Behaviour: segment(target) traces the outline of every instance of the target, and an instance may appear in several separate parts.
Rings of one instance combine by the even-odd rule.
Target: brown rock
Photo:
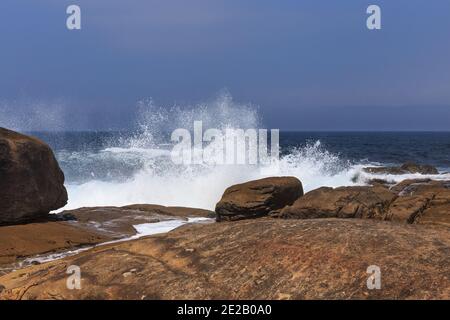
[[[415,218],[414,223],[425,224],[450,225],[450,181],[416,180],[406,180],[394,187],[398,191],[401,196],[407,199],[413,199],[416,197],[428,198],[427,204]]]
[[[437,169],[434,167],[430,165],[421,165],[414,163],[409,162],[404,164],[400,167],[401,169],[411,173],[431,174],[437,174],[439,173]]]
[[[176,219],[185,219],[189,217],[214,217],[214,212],[201,209],[140,204],[121,207],[95,207],[70,210],[54,215],[50,215],[44,222],[15,225],[0,226],[0,272],[9,270],[31,259],[35,256],[58,253],[83,247],[87,247],[113,240],[127,238],[136,234],[133,225]]]
[[[170,207],[160,205],[150,204],[136,204],[132,205],[122,206],[121,209],[126,210],[134,210],[138,211],[142,213],[149,213],[162,215],[166,216],[187,217],[196,217],[215,218],[215,213],[214,211],[196,208],[182,207],[168,206]]]
[[[405,180],[392,187],[391,190],[399,195],[389,209],[388,216],[395,220],[399,219],[406,218],[409,223],[428,224],[450,226],[450,181],[435,181],[428,179],[418,179],[414,180]]]
[[[442,225],[450,227],[450,190],[442,190],[442,191],[435,193],[433,197],[430,200],[428,204],[424,209],[421,214],[417,216],[415,222],[421,224],[425,224]]]
[[[413,223],[416,219],[425,209],[429,204],[431,198],[426,196],[407,196],[405,197],[397,197],[387,210],[387,214],[385,219],[388,220],[399,222]]]
[[[390,174],[395,175],[412,173],[429,174],[439,174],[438,170],[434,167],[430,165],[420,165],[412,162],[408,162],[398,167],[367,167],[362,169],[368,173],[379,174]]]
[[[273,215],[274,217],[289,218],[298,218],[302,219],[311,218],[329,218],[333,217],[348,218],[369,218],[384,219],[386,209],[397,196],[386,188],[380,186],[372,187],[360,186],[355,187],[340,187],[335,189],[327,187],[320,188],[309,192],[299,199],[291,206],[285,207],[280,213]]]
[[[430,186],[430,183],[433,183],[431,179],[406,179],[396,184],[390,188],[391,191],[399,195],[411,195],[415,191],[422,186]],[[440,188],[441,186],[439,183],[438,187]]]
[[[217,221],[230,221],[251,218],[260,217],[291,204],[303,194],[303,190],[301,182],[296,177],[272,177],[251,181],[245,183],[232,186],[226,189],[221,200],[217,203],[215,211],[217,215]]]
[[[189,225],[163,235],[100,247],[61,260],[30,267],[0,277],[0,283],[4,288],[0,295],[0,299],[217,299],[450,299],[450,234],[448,228],[414,225],[402,225],[371,220],[351,219],[328,219],[286,220],[262,218],[258,219],[206,225]],[[81,267],[81,290],[68,290],[66,286],[67,276],[66,271],[71,264]],[[367,285],[367,268],[372,265],[379,266],[381,273],[381,289],[368,290]],[[191,252],[186,252],[186,248],[195,249]]]
[[[389,181],[388,181],[384,179],[380,179],[374,178],[376,179],[371,179],[367,181],[368,186],[369,185],[378,186],[382,186],[387,187],[396,183]]]
[[[0,224],[9,224],[38,219],[44,217],[51,211],[64,206],[67,201],[67,194],[64,184],[64,176],[49,146],[38,139],[20,134],[0,127]]]
[[[399,167],[366,167],[362,170],[368,173],[377,174],[385,174],[398,175],[407,173],[407,172]]]
[[[370,218],[405,223],[429,224],[450,226],[450,181],[435,181],[428,179],[417,179],[415,180],[405,180],[393,186],[389,189],[384,186],[377,185],[372,187],[366,186],[332,188],[324,187],[309,192],[295,202],[292,206],[288,206],[278,212],[274,212],[271,216],[281,218],[297,218],[301,219],[338,217],[343,218]]]
[[[55,221],[43,223],[35,223],[16,225],[0,226],[0,273],[5,272],[17,266],[23,259],[38,255],[56,253],[80,247],[93,245],[114,239],[113,238],[97,230],[83,227],[79,225],[67,222],[60,222]]]
[[[443,190],[450,189],[450,181],[442,180],[420,179],[408,179],[404,180],[390,188],[391,191],[400,195],[401,196],[422,194],[429,193],[435,193]]]
[[[64,211],[57,215],[62,220],[74,220],[79,224],[87,226],[92,226],[107,233],[116,238],[121,238],[135,235],[136,231],[132,225],[157,222],[174,219],[186,219],[189,217],[200,217],[215,218],[215,212],[202,209],[182,207],[168,207],[159,205],[145,204],[135,204],[121,207],[88,207]]]

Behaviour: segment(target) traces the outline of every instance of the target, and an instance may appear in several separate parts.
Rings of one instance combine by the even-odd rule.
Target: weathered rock
[[[179,218],[182,217],[196,217],[215,218],[215,212],[210,210],[195,208],[186,207],[170,206],[165,206],[153,204],[136,204],[132,205],[129,205],[121,207],[122,210],[134,210],[138,211],[142,213],[146,213],[157,214],[167,216],[175,216]]]
[[[392,187],[391,190],[399,195],[389,209],[388,217],[394,220],[405,218],[411,223],[428,224],[450,226],[450,181],[435,181],[427,179],[419,180],[406,180]]]
[[[399,167],[366,167],[362,170],[368,173],[375,174],[385,174],[398,175],[407,173],[409,173]]]
[[[444,190],[435,194],[429,201],[427,205],[423,210],[420,215],[417,216],[414,222],[419,224],[423,224],[444,225],[450,228],[450,190]]]
[[[386,188],[379,186],[374,187],[358,186],[356,187],[340,187],[335,189],[327,187],[320,188],[309,192],[299,199],[291,206],[287,206],[278,213],[271,215],[275,217],[288,218],[298,218],[302,219],[309,218],[329,218],[333,217],[346,218],[369,218],[384,219],[385,211],[397,196]]]
[[[274,212],[272,216],[278,218],[296,218],[300,219],[337,217],[342,218],[368,218],[405,223],[431,224],[445,226],[450,226],[450,181],[435,181],[428,179],[418,179],[416,180],[405,180],[393,186],[389,189],[385,186],[376,185],[371,187],[367,186],[331,188],[324,187],[309,192],[295,202],[292,206],[288,206],[278,212]]]
[[[417,218],[425,209],[429,204],[431,198],[426,196],[407,196],[405,197],[397,197],[389,207],[385,216],[385,220],[387,220],[399,222],[414,223]]]
[[[198,217],[215,218],[215,212],[202,209],[182,207],[168,207],[159,205],[145,204],[135,204],[121,207],[87,207],[71,210],[64,211],[57,215],[62,220],[74,220],[79,224],[87,226],[94,226],[98,229],[108,233],[117,238],[135,235],[136,231],[133,226],[138,224],[151,223],[174,219],[186,219],[189,217]]]
[[[20,134],[0,127],[0,224],[8,224],[22,222],[41,218],[53,210],[63,207],[67,201],[67,194],[64,184],[64,175],[59,167],[52,151],[48,145],[38,139]]]
[[[367,181],[368,186],[369,185],[376,186],[382,186],[387,187],[396,183],[392,182],[391,182],[384,179],[380,179],[374,178],[376,179],[371,179]]]
[[[215,211],[217,215],[217,221],[230,221],[264,216],[276,210],[282,209],[284,207],[291,204],[303,194],[303,190],[301,182],[296,177],[271,177],[258,180],[250,181],[242,184],[234,185],[226,189],[219,203],[217,203]]]
[[[396,184],[390,188],[391,191],[400,195],[401,196],[422,194],[427,193],[435,193],[446,189],[450,189],[450,181],[446,180],[417,179],[408,179],[400,182]]]
[[[258,219],[206,225],[189,225],[168,233],[128,242],[102,246],[61,260],[34,266],[0,277],[0,285],[4,287],[0,299],[450,299],[450,234],[448,228],[414,225],[403,225],[370,220],[352,219],[328,219],[286,220],[262,218]],[[67,269],[71,264],[81,267],[81,290],[69,290],[66,285]],[[379,266],[381,273],[381,289],[369,290],[367,286],[368,277],[367,268],[372,265]]]
[[[395,175],[412,173],[429,174],[439,174],[438,170],[434,167],[430,165],[421,165],[414,163],[409,162],[397,167],[369,167],[363,168],[364,171],[369,173],[376,174],[388,174]]]
[[[437,169],[433,166],[429,165],[421,165],[414,163],[409,162],[404,164],[400,167],[401,169],[411,173],[431,174],[437,174],[439,173]]]
[[[27,264],[23,261],[31,261],[36,255],[46,255],[63,252],[83,247],[87,247],[106,242],[130,237],[136,235],[136,229],[132,226],[145,223],[152,223],[175,219],[180,220],[190,217],[215,217],[214,212],[201,209],[140,204],[121,207],[99,207],[83,208],[67,211],[57,214],[48,216],[47,221],[25,224],[0,226],[0,273],[5,272],[22,264]]]
[[[53,222],[36,223],[2,226],[0,228],[0,274],[17,267],[21,262],[27,258],[39,255],[57,253],[80,247],[89,246],[108,241],[113,240],[114,238],[98,230],[67,222],[51,221]]]

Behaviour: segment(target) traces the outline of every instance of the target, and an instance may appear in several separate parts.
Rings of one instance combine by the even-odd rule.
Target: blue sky
[[[57,118],[64,122],[64,129],[125,129],[133,125],[137,102],[150,97],[159,105],[193,104],[210,99],[226,88],[237,102],[258,105],[266,126],[272,128],[303,130],[450,130],[450,0],[342,1],[190,0],[141,1],[135,0],[1,0],[0,7],[0,112],[0,125],[7,126],[12,113],[35,116],[37,109],[47,114],[58,113]],[[66,29],[66,7],[70,4],[80,5],[82,12],[82,30],[70,31]],[[372,3],[382,8],[382,30],[371,31],[366,28],[366,8]]]

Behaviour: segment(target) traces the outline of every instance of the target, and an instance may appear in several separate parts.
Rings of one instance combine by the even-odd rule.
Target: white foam
[[[384,180],[388,182],[397,183],[409,179],[427,179],[444,181],[445,180],[450,180],[450,173],[436,174],[422,174],[418,173],[400,174],[375,174],[366,172],[362,170],[358,172],[358,181],[362,182],[367,181],[371,179],[379,179]]]
[[[133,226],[138,233],[135,237],[140,237],[157,234],[165,233],[175,229],[183,225],[190,223],[204,223],[208,222],[209,223],[214,221],[214,219],[206,218],[198,217],[200,218],[188,218],[188,220],[171,220],[163,221],[155,223],[148,223],[136,225]]]
[[[119,154],[132,154],[143,155],[149,157],[151,157],[170,156],[170,152],[169,150],[148,148],[150,149],[143,148],[131,147],[132,148],[111,147],[103,150],[100,152],[107,152]]]
[[[165,155],[160,162],[150,162],[126,181],[102,181],[93,179],[89,182],[78,185],[67,185],[69,196],[69,201],[65,209],[73,209],[84,206],[121,206],[136,203],[155,203],[167,206],[181,206],[202,208],[212,210],[220,199],[225,189],[234,184],[270,176],[294,176],[302,180],[305,192],[323,186],[334,186],[361,184],[362,182],[352,182],[353,176],[360,170],[360,166],[352,166],[340,160],[338,156],[332,154],[323,149],[319,141],[293,151],[288,155],[281,158],[278,164],[263,168],[257,165],[195,165],[177,166],[172,163],[170,157]]]
[[[103,173],[103,178],[97,178],[97,172],[92,172],[82,184],[67,184],[69,199],[68,205],[63,209],[73,209],[85,206],[119,206],[137,203],[154,203],[167,206],[181,206],[202,208],[212,210],[220,199],[225,189],[234,184],[270,176],[293,176],[299,178],[306,192],[323,186],[336,187],[340,186],[363,185],[371,178],[377,178],[398,181],[408,178],[417,178],[428,177],[421,175],[401,175],[397,176],[371,175],[362,171],[363,166],[371,166],[376,164],[355,165],[343,160],[337,155],[326,150],[319,141],[311,142],[287,153],[276,163],[268,167],[261,167],[257,165],[215,165],[211,164],[193,165],[176,165],[171,161],[167,133],[176,128],[191,129],[194,120],[202,120],[204,129],[211,128],[260,128],[257,109],[251,106],[235,104],[229,95],[225,94],[209,104],[203,104],[187,110],[178,107],[168,108],[159,108],[154,106],[152,101],[143,101],[141,105],[142,113],[140,119],[141,133],[122,139],[100,153],[102,157],[84,157],[88,161],[82,167],[88,172],[107,168],[107,174]],[[431,176],[435,179],[449,179],[450,175]],[[132,169],[123,173],[122,167],[127,168],[130,163]],[[99,160],[105,161],[100,168],[95,166]],[[72,160],[82,163],[83,156]],[[114,179],[120,175],[120,179]]]

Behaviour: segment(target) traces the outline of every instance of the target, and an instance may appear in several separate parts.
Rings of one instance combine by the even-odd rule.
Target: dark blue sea
[[[53,149],[66,177],[66,183],[69,193],[69,208],[91,205],[122,205],[132,203],[156,203],[166,205],[178,205],[207,208],[213,208],[225,188],[232,184],[271,175],[290,175],[298,177],[307,191],[322,186],[334,186],[364,184],[370,177],[361,170],[366,165],[398,165],[409,161],[436,166],[442,174],[450,170],[450,132],[292,132],[280,131],[281,156],[277,169],[269,168],[262,169],[257,166],[241,165],[232,166],[206,165],[174,165],[170,160],[170,135],[156,138],[146,132],[35,132],[31,133],[48,143]],[[398,181],[419,175],[402,175],[404,176],[376,177]],[[438,177],[450,179],[450,175],[444,174]]]

